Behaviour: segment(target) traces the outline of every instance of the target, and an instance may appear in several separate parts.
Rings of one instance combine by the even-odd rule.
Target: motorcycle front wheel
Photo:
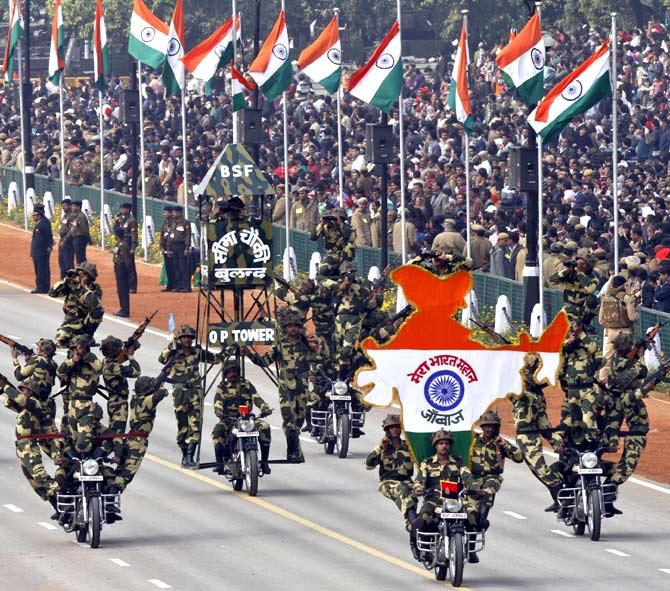
[[[258,481],[258,464],[257,451],[253,449],[245,451],[245,458],[246,468],[244,480],[247,492],[252,497],[257,495]]]
[[[100,497],[91,497],[89,500],[89,518],[88,525],[89,543],[91,548],[94,549],[99,548],[101,527],[101,514]]]
[[[602,515],[601,511],[602,499],[602,492],[598,489],[594,489],[589,492],[588,501],[588,511],[587,522],[590,534],[590,539],[593,541],[599,541],[601,533],[601,527]]]
[[[338,451],[338,458],[347,458],[350,436],[351,424],[349,414],[342,414],[337,417],[337,424],[336,443]]]
[[[464,563],[464,553],[463,534],[459,532],[454,532],[449,538],[449,578],[452,586],[459,587],[462,583]]]

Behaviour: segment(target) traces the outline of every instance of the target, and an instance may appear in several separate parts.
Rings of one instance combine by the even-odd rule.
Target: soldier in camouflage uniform
[[[494,503],[496,495],[502,484],[505,459],[510,459],[516,463],[523,463],[523,455],[520,449],[500,437],[500,418],[495,411],[487,411],[481,417],[479,423],[483,433],[475,433],[473,443],[470,450],[470,468],[474,481],[474,487],[481,490],[475,495],[469,495],[468,500],[473,506],[477,516],[477,525],[484,532],[489,526],[488,515]]]
[[[127,348],[127,362],[123,364],[118,362],[117,359],[123,348],[123,344],[121,340],[113,336],[109,336],[101,342],[101,351],[103,355],[102,370],[102,378],[108,393],[107,411],[109,418],[109,428],[111,432],[122,434],[125,433],[128,414],[128,398],[129,392],[127,378],[139,378],[141,371],[139,364],[133,357],[134,347]],[[121,448],[121,440],[115,440],[115,449]]]
[[[57,430],[54,425],[56,410],[56,403],[50,396],[54,385],[58,366],[53,359],[56,349],[55,343],[47,339],[40,339],[37,343],[37,350],[36,355],[27,357],[25,365],[21,367],[16,349],[12,347],[11,352],[13,360],[14,377],[19,381],[23,381],[29,379],[37,384],[39,388],[37,395],[43,406],[43,432],[56,434]],[[45,453],[51,453],[52,446],[50,441],[42,440],[40,444]]]
[[[67,408],[67,436],[72,441],[75,451],[80,454],[89,454],[93,446],[93,399],[98,387],[98,380],[102,370],[102,364],[90,350],[90,341],[88,335],[80,335],[76,340],[71,356],[60,365],[57,371],[57,375],[60,380],[67,388],[64,398]]]
[[[159,362],[163,364],[167,363],[173,355],[179,355],[178,359],[171,368],[169,375],[170,381],[173,385],[173,395],[175,415],[177,422],[177,443],[182,452],[182,467],[195,467],[194,455],[200,440],[200,425],[203,399],[202,380],[200,373],[200,363],[214,363],[221,358],[205,350],[193,342],[197,335],[193,327],[182,324],[174,338],[173,345],[167,347],[159,356]]]
[[[559,435],[553,432],[547,413],[546,401],[543,390],[550,383],[545,379],[537,381],[537,373],[543,364],[540,355],[536,353],[529,353],[526,357],[524,365],[521,371],[522,383],[522,392],[520,396],[512,398],[514,426],[517,434],[516,442],[525,462],[535,477],[548,488],[554,502],[547,510],[552,511],[558,511],[556,498],[559,489],[562,484],[562,474],[548,465],[544,457],[542,436],[550,440],[554,448],[560,447],[562,441]]]
[[[562,356],[563,364],[560,375],[560,382],[565,395],[561,415],[561,422],[572,442],[578,447],[587,442],[594,441],[598,436],[597,413],[597,403],[594,388],[594,378],[601,363],[600,352],[596,341],[588,331],[588,327],[579,321],[572,323],[569,335],[562,347]]]
[[[406,528],[410,533],[410,544],[414,556],[418,559],[415,531],[412,525],[417,516],[416,511],[417,501],[412,488],[413,484],[412,479],[414,467],[408,446],[401,438],[401,423],[399,415],[387,415],[382,424],[385,434],[381,441],[368,455],[365,461],[366,469],[372,470],[379,466],[379,477],[380,481],[379,490],[383,496],[393,501],[406,519]]]
[[[56,332],[55,341],[58,347],[69,348],[71,340],[82,332],[82,324],[79,314],[79,306],[78,301],[83,292],[83,289],[80,283],[78,274],[73,270],[69,270],[65,278],[57,282],[50,290],[48,294],[52,298],[64,297],[63,308],[64,318],[61,325]]]
[[[43,465],[39,442],[31,436],[43,434],[43,429],[48,426],[45,419],[44,408],[39,399],[40,386],[35,380],[28,380],[20,384],[17,389],[10,384],[5,376],[0,374],[0,387],[4,406],[17,413],[16,424],[16,454],[21,466],[22,471],[31,486],[42,499],[48,501],[56,510],[56,495],[58,488],[56,481],[48,475]]]
[[[342,263],[346,261],[353,261],[355,254],[355,234],[351,227],[345,224],[346,214],[342,208],[336,208],[322,215],[322,220],[310,234],[310,240],[315,241],[323,237],[325,244],[326,254],[321,263],[320,272],[333,272],[337,274]]]
[[[229,460],[232,454],[229,440],[232,430],[236,425],[236,420],[239,415],[239,406],[247,406],[250,412],[254,405],[259,409],[262,415],[271,414],[271,409],[250,381],[240,377],[240,369],[237,361],[229,360],[224,364],[223,373],[223,381],[218,385],[214,400],[214,411],[219,421],[215,426],[212,432],[212,437],[217,464],[221,466],[223,462]],[[259,435],[259,442],[261,453],[261,467],[264,474],[271,474],[271,469],[268,463],[271,440],[271,431],[269,423],[256,418],[256,424]]]
[[[427,270],[438,277],[445,277],[459,270],[469,270],[472,266],[472,259],[464,257],[458,254],[446,253],[439,251],[430,251],[430,252],[409,261],[409,263],[418,266]]]
[[[585,255],[577,258],[576,262],[566,261],[561,269],[552,275],[549,279],[550,284],[564,290],[564,309],[570,321],[582,318],[587,310],[591,315],[595,314],[598,303],[594,296],[598,289],[598,284],[592,273],[594,262],[592,255]]]
[[[82,291],[78,299],[79,314],[82,324],[82,332],[90,337],[91,345],[95,344],[94,339],[94,335],[104,316],[104,309],[102,306],[102,288],[96,282],[98,273],[95,265],[88,262],[83,262],[78,266],[77,271],[79,275],[80,283]]]
[[[115,483],[122,492],[132,480],[139,469],[148,446],[148,438],[153,429],[158,404],[169,394],[155,379],[145,376],[141,376],[136,380],[134,389],[135,393],[130,402],[129,433],[134,434],[141,434],[128,436],[124,450],[123,459],[117,468]]]
[[[286,312],[280,320],[281,329],[280,338],[270,351],[262,356],[253,351],[246,351],[255,364],[266,367],[277,362],[279,369],[279,396],[282,418],[282,426],[287,442],[287,460],[299,462],[304,461],[299,439],[299,430],[305,420],[307,405],[312,399],[309,389],[309,382],[315,382],[320,362],[318,337],[313,335],[303,336],[303,318],[294,312]]]

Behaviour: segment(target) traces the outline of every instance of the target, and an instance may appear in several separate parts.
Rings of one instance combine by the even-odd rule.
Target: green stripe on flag
[[[432,443],[432,438],[434,433],[426,433],[406,432],[407,439],[414,457],[419,464],[425,459],[432,456],[436,453]],[[471,431],[460,431],[458,432],[452,432],[453,442],[450,451],[451,456],[461,458],[466,465],[468,461],[469,452],[473,439]]]
[[[337,92],[339,88],[341,80],[341,68],[336,68],[338,69],[318,83],[325,88],[329,92],[327,93],[333,94]]]
[[[290,60],[286,59],[284,63],[260,88],[264,95],[268,100],[272,100],[278,96],[289,87],[292,75],[292,66]]]
[[[171,96],[180,94],[181,90],[178,83],[173,70],[170,64],[166,61],[164,65],[162,78],[164,85],[166,89],[167,96]]]
[[[245,98],[244,93],[237,93],[233,95],[233,112],[237,112],[237,111],[245,109],[247,107],[247,103]]]
[[[544,76],[543,71],[541,71],[533,77],[527,80],[517,88],[518,95],[524,102],[527,106],[536,105],[544,95]],[[503,76],[507,76],[504,73]]]
[[[397,63],[392,69],[388,76],[384,80],[371,100],[370,103],[386,113],[390,112],[392,108],[397,102],[401,92],[403,83],[403,62],[400,58]]]
[[[154,68],[158,68],[162,65],[166,58],[166,55],[152,48],[132,35],[129,36],[128,53],[134,58],[144,64]]]

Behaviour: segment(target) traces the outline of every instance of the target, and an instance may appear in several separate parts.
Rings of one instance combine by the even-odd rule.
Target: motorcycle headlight
[[[333,389],[335,394],[340,396],[345,395],[348,393],[348,387],[346,383],[342,381],[336,381],[333,386]]]
[[[97,474],[99,470],[99,465],[97,461],[92,459],[88,459],[83,462],[82,467],[83,474],[88,476],[92,476]]]
[[[462,501],[459,499],[446,499],[446,507],[449,512],[457,512],[461,510],[462,506]]]
[[[241,420],[239,424],[240,430],[246,432],[253,431],[255,427],[255,425],[254,421],[248,420]]]
[[[586,452],[581,457],[581,463],[584,468],[590,469],[596,467],[598,463],[598,458],[596,454],[591,452]]]

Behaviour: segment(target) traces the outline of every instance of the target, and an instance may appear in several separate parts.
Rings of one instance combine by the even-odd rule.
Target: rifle
[[[390,324],[395,324],[399,320],[403,320],[410,316],[414,309],[411,304],[407,304],[404,308],[395,314],[389,321]]]
[[[490,336],[496,340],[500,344],[512,344],[510,340],[498,333],[488,325],[481,323],[471,316],[470,321],[483,330]]]
[[[279,276],[275,273],[273,276],[275,280],[280,286],[293,293],[295,293],[295,289],[290,285],[290,283],[285,280],[281,277]]]
[[[138,326],[132,334],[125,342],[122,349],[116,359],[117,363],[122,363],[126,361],[128,357],[128,349],[132,348],[136,349],[139,345],[139,339],[141,338],[149,324],[158,312],[156,309],[150,316],[146,317],[144,321]]]
[[[72,375],[77,367],[82,361],[83,357],[80,357],[73,365],[67,375],[67,378],[63,384],[62,382],[62,388],[54,394],[52,394],[48,397],[51,399],[54,399],[68,391],[70,384],[72,380]]]
[[[0,342],[7,344],[10,347],[15,349],[20,354],[26,356],[33,356],[35,353],[31,348],[27,347],[4,335],[0,335]]]
[[[668,360],[659,367],[655,372],[650,375],[646,377],[641,386],[641,389],[644,393],[644,397],[646,398],[655,385],[664,378],[667,372],[670,371],[670,360]]]
[[[161,371],[155,379],[155,390],[157,390],[166,382],[171,384],[170,378],[168,378],[168,374],[176,362],[179,358],[183,357],[183,352],[175,349],[167,361],[164,365]]]
[[[634,346],[631,350],[627,355],[627,357],[632,358],[638,355],[642,352],[647,349],[651,346],[653,341],[656,336],[660,331],[662,327],[666,325],[668,321],[657,324],[648,331],[646,335],[637,341]]]

